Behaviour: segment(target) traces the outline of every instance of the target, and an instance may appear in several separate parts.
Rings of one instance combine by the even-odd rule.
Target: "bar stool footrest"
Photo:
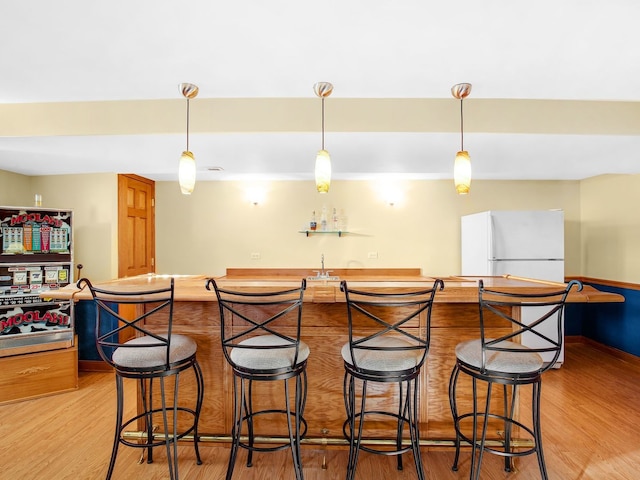
[[[144,419],[147,415],[152,414],[162,415],[162,409],[158,408],[150,411],[142,413],[130,418],[120,426],[120,436],[119,440],[121,444],[131,447],[138,448],[146,448],[166,445],[166,437],[173,434],[161,433],[152,433],[151,442],[147,437],[146,431],[143,431],[136,441],[129,440],[122,435],[126,432],[126,427],[139,420]],[[196,425],[195,423],[197,418],[195,410],[187,407],[178,407],[176,411],[186,413],[192,415],[194,420],[192,424],[185,430],[178,433],[175,439],[169,441],[175,441],[179,440],[195,431]],[[167,413],[173,413],[174,409],[172,406],[166,409]],[[158,436],[158,440],[154,439]]]
[[[361,443],[359,447],[360,450],[375,454],[390,456],[399,455],[412,451],[410,439],[402,439],[402,444],[408,445],[399,449],[391,450],[383,450],[367,446]],[[405,423],[408,431],[410,424],[408,418],[391,412],[381,411],[365,411],[363,416],[362,412],[355,414],[355,418],[361,417],[360,421],[364,421],[364,416],[369,415],[374,415],[390,417],[394,418],[397,422],[401,421]],[[343,435],[346,440],[350,442],[352,441],[351,435],[347,432],[350,423],[350,419],[347,419],[343,424]],[[384,445],[390,445],[390,441],[385,441]],[[367,439],[369,444],[373,439]]]
[[[291,447],[288,437],[282,437],[284,443],[269,447],[251,446],[247,443],[243,441],[238,442],[238,446],[250,451],[259,452],[273,452],[283,450]],[[258,416],[263,415],[269,415],[274,414],[287,415],[287,411],[282,409],[268,409],[270,410],[265,410],[254,412],[250,415],[247,415],[242,418],[242,422],[245,422]],[[300,423],[303,428],[300,434],[300,440],[304,439],[307,433],[308,428],[307,426],[307,422],[301,414],[300,419]],[[291,410],[290,415],[295,420],[296,412]]]
[[[529,442],[525,447],[521,438],[516,441],[513,438],[510,444],[511,451],[499,450],[485,443],[484,450],[503,457],[521,457],[536,453],[537,446],[533,440],[533,447]],[[533,430],[528,426],[516,420],[498,414],[490,413],[487,415],[491,418],[506,422],[523,430],[533,439],[535,438]],[[465,413],[454,419],[454,427],[460,439],[473,446],[473,439],[462,432],[460,428],[461,421],[467,418],[473,418],[474,413]],[[479,420],[477,424],[481,424],[486,414],[478,412],[476,416]],[[505,449],[505,439],[496,440],[492,438],[490,443],[494,444],[497,440]],[[476,447],[479,448],[482,440],[479,437],[476,441]],[[529,448],[526,450],[520,450],[523,448]],[[517,449],[515,452],[513,449]]]

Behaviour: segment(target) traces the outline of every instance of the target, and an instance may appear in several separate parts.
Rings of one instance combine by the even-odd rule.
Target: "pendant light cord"
[[[186,150],[189,151],[189,116],[190,118],[189,111],[189,99],[187,96],[187,106],[186,113],[187,111],[186,126]]]
[[[324,150],[325,149],[324,144],[324,128],[325,120],[324,122],[325,115],[324,102],[325,98],[323,97],[321,98],[322,104],[322,117],[321,115],[322,121],[322,150]]]
[[[461,151],[464,151],[464,133],[463,126],[463,101],[461,97],[460,102],[460,119],[461,139]]]

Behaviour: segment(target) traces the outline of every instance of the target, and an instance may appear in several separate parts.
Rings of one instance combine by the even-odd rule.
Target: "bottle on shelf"
[[[345,214],[344,209],[341,209],[338,216],[339,228],[339,230],[344,231],[348,230],[347,220],[348,220],[347,216]]]
[[[339,226],[339,222],[336,208],[333,208],[332,221],[332,227],[333,231],[338,231],[340,230]]]
[[[322,210],[321,219],[321,231],[327,231],[327,211],[326,206],[323,206]]]
[[[315,213],[315,209],[312,213],[309,225],[309,229],[312,231],[315,231],[317,227],[316,217]]]

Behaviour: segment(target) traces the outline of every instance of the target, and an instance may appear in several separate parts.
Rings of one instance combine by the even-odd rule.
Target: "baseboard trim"
[[[640,357],[624,351],[601,343],[584,336],[579,335],[565,336],[565,344],[578,343],[586,344],[590,346],[622,360],[628,361],[640,365]]]
[[[88,372],[109,372],[113,370],[113,369],[110,365],[103,361],[97,360],[78,360],[78,370]]]

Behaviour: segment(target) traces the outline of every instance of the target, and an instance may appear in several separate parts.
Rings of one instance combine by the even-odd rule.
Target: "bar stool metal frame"
[[[234,416],[232,428],[232,443],[226,477],[231,480],[239,447],[248,450],[247,466],[252,467],[253,452],[270,452],[291,448],[296,480],[304,479],[299,445],[307,432],[307,423],[303,416],[307,392],[307,374],[306,370],[309,348],[300,338],[303,300],[306,282],[303,278],[299,287],[273,290],[267,287],[251,290],[233,290],[220,287],[214,279],[207,279],[206,288],[215,291],[219,307],[222,344],[224,355],[233,372],[233,383],[234,397],[233,404]],[[260,415],[286,415],[288,435],[280,445],[260,446],[254,431],[254,419]],[[255,411],[253,405],[253,382],[284,381],[285,409],[274,408]],[[289,382],[292,378],[295,382],[294,405],[291,405]],[[243,423],[247,426],[246,442],[242,437]],[[288,329],[293,329],[296,336],[283,333]]]
[[[449,386],[449,397],[456,435],[455,443],[456,451],[452,470],[457,472],[461,444],[462,440],[472,445],[470,473],[470,479],[479,479],[484,451],[504,457],[506,472],[512,471],[514,458],[536,453],[542,479],[548,479],[543,453],[540,418],[542,374],[555,364],[560,354],[563,342],[562,315],[568,294],[575,285],[580,292],[582,283],[574,279],[561,290],[548,290],[543,293],[512,293],[485,288],[483,280],[479,280],[479,303],[480,338],[460,343],[456,346],[456,363],[452,371]],[[456,389],[460,372],[472,378],[473,411],[468,413],[458,413]],[[518,398],[519,386],[532,385],[532,422],[529,426],[514,418]],[[505,319],[512,327],[512,331],[497,338],[485,338],[485,324],[489,316]],[[500,446],[494,447],[487,444],[487,433],[490,417],[504,423],[504,436]],[[492,388],[494,384],[503,386],[503,413],[491,412]],[[514,428],[518,428],[533,440],[533,446],[529,448],[513,445],[512,433]],[[537,318],[526,325],[520,321],[520,307],[539,310]],[[478,381],[485,382],[487,386],[487,394],[484,411],[478,412]],[[556,334],[554,339],[542,334],[535,328],[548,321],[554,323]],[[518,342],[526,331],[535,336],[539,346],[534,347],[525,346]],[[472,421],[472,434],[462,432],[461,423],[470,417]],[[553,359],[545,363],[540,353],[553,352]],[[482,433],[478,439],[478,419],[482,419]],[[480,452],[476,463],[476,451]]]
[[[147,450],[147,463],[153,463],[153,448],[165,444],[170,480],[178,480],[177,441],[192,433],[197,465],[202,464],[198,446],[198,425],[204,394],[204,384],[202,372],[196,358],[197,345],[190,337],[172,333],[174,294],[174,282],[172,277],[169,286],[151,289],[123,290],[116,291],[94,286],[86,277],[76,282],[79,289],[89,288],[96,307],[96,320],[95,329],[97,349],[102,359],[115,369],[117,403],[115,435],[106,480],[110,479],[114,470],[119,444]],[[180,374],[189,369],[193,369],[197,388],[196,405],[192,408],[178,405],[178,394]],[[143,411],[123,422],[124,404],[124,389],[123,382],[124,378],[137,379],[140,396],[138,404]],[[144,438],[133,441],[122,436],[126,427],[137,421],[144,422]],[[166,333],[151,331],[146,324],[157,316],[166,327]],[[167,377],[174,377],[172,405],[167,405],[165,382]],[[178,432],[179,415],[193,416],[193,423]],[[161,406],[157,407],[153,404],[155,379],[160,382]],[[158,434],[154,432],[154,416],[161,414],[164,433]],[[126,341],[119,338],[134,332],[136,336]],[[134,318],[129,318],[131,309],[135,309]],[[171,412],[172,422],[167,418]]]
[[[354,478],[360,450],[375,454],[397,456],[397,469],[402,470],[402,454],[412,451],[419,480],[425,480],[419,442],[418,393],[418,377],[429,351],[431,312],[436,291],[444,288],[444,281],[437,279],[429,289],[403,288],[395,292],[353,289],[349,287],[346,281],[342,281],[340,287],[345,296],[347,305],[349,341],[342,348],[345,371],[343,387],[345,407],[347,418],[343,425],[343,433],[350,445],[346,479],[350,480]],[[365,420],[367,416],[389,417],[398,422],[394,448],[366,446],[362,441]],[[367,410],[366,403],[368,382],[397,383],[399,388],[398,412]],[[405,423],[409,428],[410,445],[404,446],[403,435]],[[357,393],[356,379],[361,382],[359,410],[356,401]],[[422,315],[424,319],[419,326],[416,322]]]

